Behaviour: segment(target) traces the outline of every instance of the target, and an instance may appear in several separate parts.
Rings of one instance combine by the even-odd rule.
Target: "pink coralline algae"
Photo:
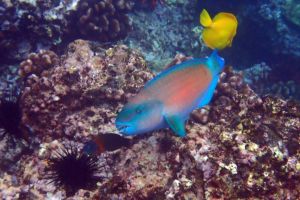
[[[267,199],[300,199],[300,143],[300,107],[298,103],[268,96],[260,98],[243,80],[243,76],[228,67],[221,74],[220,82],[210,105],[194,111],[186,127],[188,135],[184,138],[177,138],[168,129],[133,138],[132,145],[110,152],[103,153],[99,158],[105,161],[105,179],[97,184],[97,188],[88,188],[77,192],[71,199],[191,199],[199,200],[210,199],[246,199],[250,198]],[[146,67],[144,60],[139,53],[124,46],[120,46],[104,49],[82,40],[77,40],[69,45],[67,53],[59,58],[59,64],[46,69],[37,75],[31,74],[24,81],[25,86],[21,100],[21,106],[23,115],[22,124],[30,128],[32,137],[40,142],[38,147],[33,148],[33,152],[15,161],[14,174],[24,174],[19,177],[9,174],[1,175],[0,184],[1,197],[5,199],[14,199],[17,195],[30,198],[66,198],[65,190],[55,189],[55,185],[47,185],[43,180],[43,171],[48,165],[46,161],[57,147],[71,140],[81,149],[85,141],[93,134],[116,132],[114,121],[117,113],[126,102],[128,97],[135,94],[153,75]]]

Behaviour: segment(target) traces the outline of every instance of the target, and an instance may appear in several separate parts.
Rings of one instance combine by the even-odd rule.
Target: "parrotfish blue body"
[[[208,104],[212,98],[215,89],[219,78],[219,75],[224,66],[224,59],[219,56],[215,50],[210,57],[204,58],[198,58],[192,59],[171,67],[164,71],[148,82],[138,94],[129,100],[128,104],[126,104],[118,115],[116,121],[116,126],[121,133],[126,136],[141,134],[163,128],[170,127],[176,135],[182,137],[186,135],[185,126],[185,122],[189,117],[190,114],[194,109],[202,107]]]

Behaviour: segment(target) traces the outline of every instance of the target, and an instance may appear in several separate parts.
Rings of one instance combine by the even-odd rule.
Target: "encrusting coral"
[[[58,64],[58,57],[54,52],[47,50],[42,50],[38,53],[33,53],[29,54],[27,59],[24,61],[20,63],[19,71],[18,72],[20,77],[24,78],[27,77],[32,74],[37,75],[39,75],[42,71],[47,69],[57,64]]]
[[[243,76],[228,67],[220,75],[220,82],[211,103],[204,108],[194,111],[186,126],[187,136],[183,138],[176,137],[167,129],[134,138],[134,143],[129,147],[124,147],[112,152],[105,152],[98,158],[106,160],[105,179],[98,184],[95,190],[78,190],[72,198],[110,199],[228,199],[249,198],[270,199],[279,197],[283,199],[298,199],[300,195],[299,191],[300,169],[300,135],[300,105],[294,102],[268,96],[260,98],[243,80]],[[3,174],[0,179],[0,190],[5,192],[1,194],[3,198],[14,198],[18,195],[34,198],[66,198],[65,192],[43,182],[43,172],[51,155],[58,146],[72,139],[80,150],[91,134],[101,134],[116,131],[114,127],[114,118],[129,96],[134,95],[153,75],[147,68],[140,54],[124,46],[116,46],[109,49],[104,49],[82,40],[78,40],[69,45],[67,53],[60,58],[60,64],[47,69],[35,77],[35,81],[29,82],[30,77],[26,82],[21,101],[23,116],[22,123],[28,125],[40,141],[40,146],[35,149],[33,153],[24,156],[15,162],[15,174],[22,174],[22,176]],[[187,58],[180,56],[174,63]]]
[[[126,14],[131,10],[134,1],[128,0],[76,0],[64,1],[34,0],[30,1],[18,0],[6,1],[0,2],[0,57],[3,63],[17,62],[24,59],[31,52],[36,52],[42,49],[51,49],[56,48],[75,38],[83,38],[96,40],[100,41],[111,42],[125,37],[131,29],[130,21]]]
[[[99,41],[105,42],[110,41],[114,41],[121,38],[124,38],[131,29],[130,21],[126,13],[132,9],[133,5],[133,1],[117,0],[103,0],[99,1],[95,0],[82,0],[78,2],[77,8],[74,12],[70,12],[69,18],[71,23],[69,28],[75,36],[79,31],[81,38],[91,39],[95,39]]]
[[[52,137],[55,135],[66,135],[77,138],[94,134],[106,132],[115,132],[114,123],[114,118],[118,110],[130,95],[135,94],[144,83],[153,76],[146,67],[143,58],[133,51],[124,46],[117,46],[106,50],[100,49],[96,54],[91,50],[91,46],[85,41],[81,40],[77,40],[69,45],[67,54],[60,59],[60,64],[42,72],[40,75],[27,77],[25,88],[21,98],[21,105],[23,113],[22,123],[29,125],[34,133],[42,137],[47,135]]]

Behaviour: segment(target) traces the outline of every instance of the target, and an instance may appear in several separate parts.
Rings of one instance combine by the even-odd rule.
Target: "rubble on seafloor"
[[[148,70],[140,53],[121,45],[106,49],[102,49],[81,39],[69,44],[66,54],[59,58],[59,64],[46,69],[39,74],[30,74],[25,81],[20,105],[23,113],[22,124],[30,127],[32,138],[36,145],[32,145],[33,152],[27,154],[16,160],[9,172],[0,172],[0,198],[9,199],[48,199],[52,198],[65,199],[217,199],[257,198],[262,199],[296,199],[300,197],[300,143],[300,107],[298,103],[268,96],[260,98],[243,80],[242,75],[228,67],[220,74],[220,81],[212,101],[209,105],[193,112],[186,126],[187,136],[183,138],[176,137],[170,130],[166,129],[135,137],[135,141],[130,147],[99,155],[99,161],[105,160],[105,179],[98,183],[97,189],[89,190],[80,190],[72,197],[67,198],[64,190],[46,182],[42,177],[49,158],[57,148],[71,141],[81,149],[84,142],[93,134],[103,134],[116,131],[114,124],[114,118],[129,96],[136,94],[146,81],[155,75]],[[180,56],[176,62],[185,58]]]

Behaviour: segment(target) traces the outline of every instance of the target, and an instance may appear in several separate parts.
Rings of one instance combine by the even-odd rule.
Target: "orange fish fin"
[[[100,136],[97,136],[93,137],[94,142],[97,144],[98,148],[98,153],[103,153],[105,151],[105,147],[104,142],[101,138]]]

